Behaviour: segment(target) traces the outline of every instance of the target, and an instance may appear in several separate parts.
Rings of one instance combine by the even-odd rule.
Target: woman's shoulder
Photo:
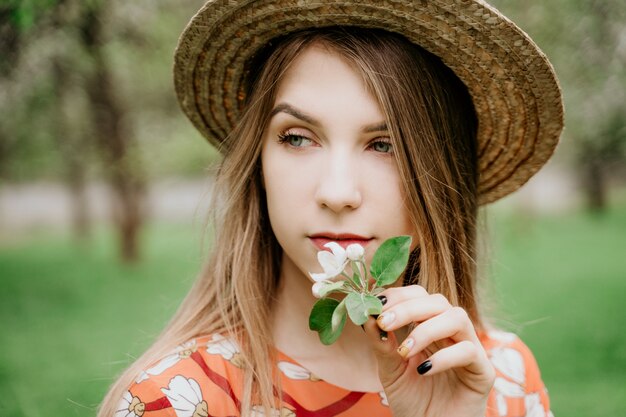
[[[174,410],[187,411],[189,415],[206,415],[208,408],[207,398],[211,398],[212,408],[218,403],[224,408],[220,414],[227,415],[238,415],[241,382],[243,377],[240,349],[236,341],[218,334],[193,339],[183,343],[139,373],[134,381],[125,393],[118,407],[119,416],[131,417],[140,416],[147,411],[152,411],[151,416],[176,416]],[[224,401],[215,401],[222,396]]]
[[[553,416],[550,411],[549,400],[545,386],[542,380],[538,365],[534,356],[529,348],[516,334],[499,330],[490,330],[480,335],[481,342],[488,356],[496,371],[496,377],[489,403],[492,416],[510,416],[514,415],[531,416]]]

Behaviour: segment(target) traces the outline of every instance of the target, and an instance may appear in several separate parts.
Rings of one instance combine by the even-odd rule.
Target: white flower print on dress
[[[525,396],[525,392],[522,386],[516,383],[508,381],[501,377],[496,377],[494,384],[494,389],[496,393],[496,400],[498,411],[499,416],[506,416],[508,413],[508,408],[506,400],[506,397],[521,398]]]
[[[116,409],[114,417],[140,417],[144,415],[145,409],[145,404],[137,397],[132,396],[131,391],[126,391],[123,396]]]
[[[278,361],[278,367],[289,379],[298,380],[309,380],[315,382],[322,380],[313,374],[307,369],[293,363],[285,361]]]
[[[196,340],[193,339],[178,346],[173,353],[167,356],[154,366],[140,373],[135,382],[140,383],[146,380],[151,376],[159,375],[179,362],[180,360],[188,357],[197,350]]]
[[[546,417],[546,413],[542,404],[539,394],[536,393],[527,395],[524,399],[526,412],[526,417]]]
[[[180,375],[178,375],[171,379],[167,388],[160,389],[167,397],[175,411],[178,417],[208,417],[208,403],[203,399],[200,387],[197,381],[191,378],[186,378]]]
[[[524,361],[521,354],[517,350],[508,348],[497,348],[490,350],[489,355],[491,361],[495,368],[507,377],[520,385],[524,386],[526,378]]]
[[[226,338],[219,334],[212,335],[212,341],[208,343],[207,348],[208,353],[222,356],[225,359],[229,361],[235,366],[239,368],[243,368],[244,362],[242,357],[240,348],[236,341]]]
[[[496,340],[505,344],[509,344],[517,340],[517,336],[513,333],[502,331],[497,330],[493,330],[488,332],[488,337],[491,339]]]
[[[274,417],[297,417],[293,410],[284,407],[279,410],[274,408],[271,409],[269,416]],[[257,406],[253,406],[249,417],[264,417],[268,415],[264,413],[264,408],[258,405]]]
[[[388,399],[386,395],[385,391],[381,391],[380,390],[379,395],[381,398],[381,404],[388,407],[389,406]]]

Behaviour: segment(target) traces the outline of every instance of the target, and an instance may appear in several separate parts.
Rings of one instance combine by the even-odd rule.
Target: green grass
[[[113,238],[110,233],[100,231],[88,247],[77,246],[68,239],[51,236],[0,249],[0,322],[2,326],[2,341],[0,345],[0,387],[5,393],[0,400],[0,416],[92,416],[112,378],[146,347],[173,313],[199,268],[199,233],[191,232],[190,227],[162,226],[145,231],[144,238],[145,262],[131,267],[117,264]]]
[[[626,209],[610,211],[605,217],[582,213],[574,215],[533,219],[496,213],[490,227],[496,249],[492,263],[493,287],[492,295],[506,320],[504,326],[517,332],[533,351],[541,368],[544,381],[549,389],[554,413],[558,416],[588,416],[621,415],[626,409],[626,333],[624,326],[626,318]]]
[[[0,416],[91,416],[113,377],[147,346],[173,312],[192,281],[200,264],[199,232],[188,226],[160,225],[148,229],[144,235],[144,262],[132,267],[117,265],[113,238],[108,231],[98,231],[89,245],[75,245],[70,239],[57,235],[42,236],[0,247],[0,323],[2,327],[0,346]],[[579,417],[621,414],[626,407],[623,389],[626,384],[626,334],[624,330],[626,282],[626,205],[612,211],[603,217],[575,214],[556,217],[529,218],[496,210],[490,219],[494,250],[491,272],[494,278],[491,298],[500,306],[501,325],[518,332],[535,353],[550,393],[555,415]]]

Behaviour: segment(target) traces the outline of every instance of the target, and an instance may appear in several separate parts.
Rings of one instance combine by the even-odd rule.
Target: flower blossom
[[[357,261],[361,259],[364,255],[364,247],[359,244],[351,244],[347,246],[346,251],[347,258],[352,261]]]
[[[337,242],[329,242],[323,246],[328,248],[333,252],[323,251],[319,251],[317,255],[318,260],[324,271],[323,273],[309,273],[314,281],[319,282],[329,280],[336,277],[342,273],[347,264],[347,256],[346,252]]]
[[[326,285],[327,281],[322,281],[318,282],[315,282],[312,287],[312,292],[314,297],[319,298],[321,298],[322,297],[321,292],[322,288]]]
[[[145,409],[145,404],[137,397],[132,395],[130,391],[126,391],[118,405],[118,407],[115,411],[115,417],[140,417],[144,415]]]
[[[166,396],[175,410],[178,417],[209,417],[208,404],[203,398],[200,386],[197,381],[191,378],[186,378],[180,375],[178,375],[171,379],[168,388],[162,388],[161,390]]]

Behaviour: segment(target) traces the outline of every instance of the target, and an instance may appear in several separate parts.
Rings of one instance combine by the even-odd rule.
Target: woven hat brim
[[[546,163],[557,145],[563,126],[563,108],[560,88],[552,66],[537,45],[520,29],[495,9],[481,1],[474,0],[402,1],[378,0],[374,2],[352,1],[262,0],[233,2],[228,0],[209,1],[194,17],[181,36],[175,55],[174,78],[176,92],[183,111],[209,141],[218,146],[239,120],[243,98],[246,63],[273,38],[308,28],[334,26],[353,26],[379,28],[398,33],[441,58],[468,87],[478,116],[479,184],[479,203],[484,204],[494,201],[518,189]]]

